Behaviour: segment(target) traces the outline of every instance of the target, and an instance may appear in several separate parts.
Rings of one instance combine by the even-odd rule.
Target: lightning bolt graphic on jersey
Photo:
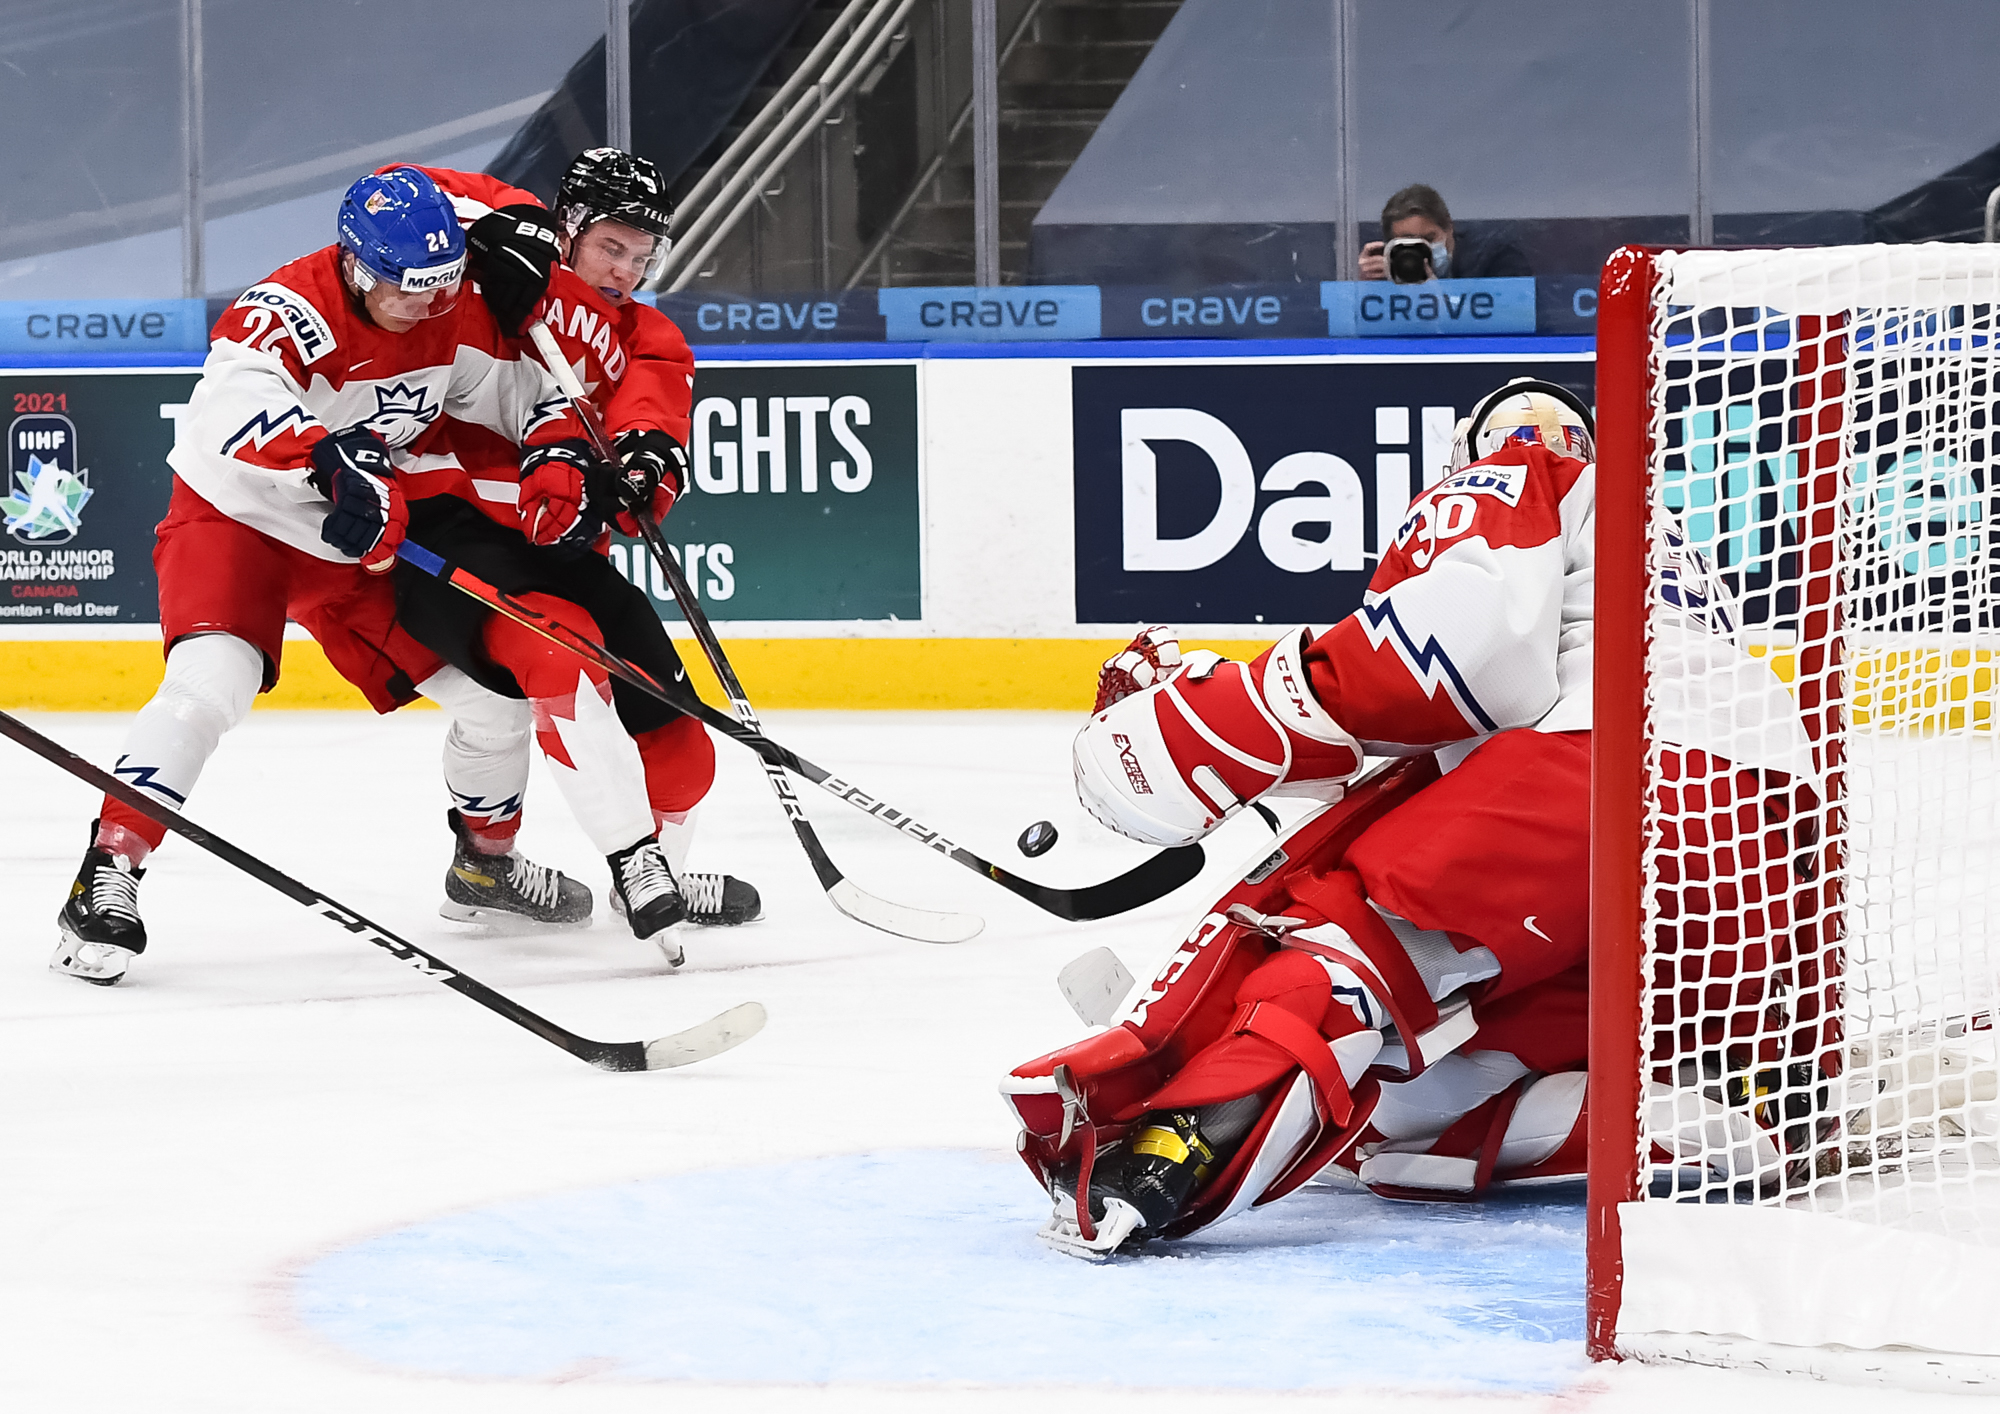
[[[253,451],[262,451],[269,442],[289,432],[302,432],[321,425],[303,406],[296,404],[275,417],[267,411],[261,410],[226,440],[220,450],[222,456],[233,456],[247,441]]]
[[[1456,666],[1433,635],[1420,648],[1397,617],[1393,600],[1385,599],[1374,605],[1363,605],[1359,612],[1364,633],[1371,646],[1379,649],[1385,641],[1389,643],[1412,676],[1428,694],[1444,687],[1463,715],[1489,732],[1498,730],[1498,724],[1476,699]]]
[[[568,398],[564,395],[558,394],[558,396],[534,405],[523,436],[528,436],[551,422],[558,421],[568,414],[570,406]]]
[[[155,779],[156,773],[163,768],[152,766],[127,766],[128,757],[121,755],[114,765],[113,774],[121,778],[127,778],[135,789],[153,792],[170,800],[177,805],[185,805],[187,797],[174,791]]]

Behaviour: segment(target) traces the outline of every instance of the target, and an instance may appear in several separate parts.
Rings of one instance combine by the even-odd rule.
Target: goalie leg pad
[[[1584,1176],[1587,1158],[1586,1076],[1581,1070],[1537,1077],[1521,1075],[1471,1106],[1434,1137],[1395,1139],[1365,1148],[1374,1150],[1359,1164],[1359,1178],[1381,1197],[1430,1201],[1471,1200],[1491,1187],[1567,1180]],[[1499,1075],[1524,1069],[1515,1058],[1499,1052],[1452,1058],[1460,1067],[1437,1067],[1407,1088],[1415,1090],[1429,1082],[1432,1093],[1422,1105],[1387,1101],[1376,1110],[1375,1130],[1387,1134],[1402,1124],[1439,1120],[1435,1105],[1447,1084],[1458,1084],[1462,1100],[1480,1094]]]

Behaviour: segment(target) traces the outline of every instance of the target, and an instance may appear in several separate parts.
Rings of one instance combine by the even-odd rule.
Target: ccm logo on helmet
[[[1133,790],[1138,793],[1152,794],[1150,785],[1137,760],[1129,736],[1121,733],[1113,733],[1113,741],[1118,750],[1119,758]]]

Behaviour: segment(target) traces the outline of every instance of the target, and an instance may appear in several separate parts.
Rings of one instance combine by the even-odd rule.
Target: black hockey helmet
[[[675,210],[662,171],[648,159],[609,146],[585,150],[571,164],[558,187],[555,210],[566,235],[573,239],[599,220],[612,219],[658,239],[664,251]]]

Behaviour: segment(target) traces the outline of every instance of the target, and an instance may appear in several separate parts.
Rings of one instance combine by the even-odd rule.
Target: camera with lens
[[[1383,249],[1388,279],[1395,284],[1416,284],[1426,282],[1434,278],[1433,256],[1430,243],[1419,237],[1400,237],[1387,241]]]

